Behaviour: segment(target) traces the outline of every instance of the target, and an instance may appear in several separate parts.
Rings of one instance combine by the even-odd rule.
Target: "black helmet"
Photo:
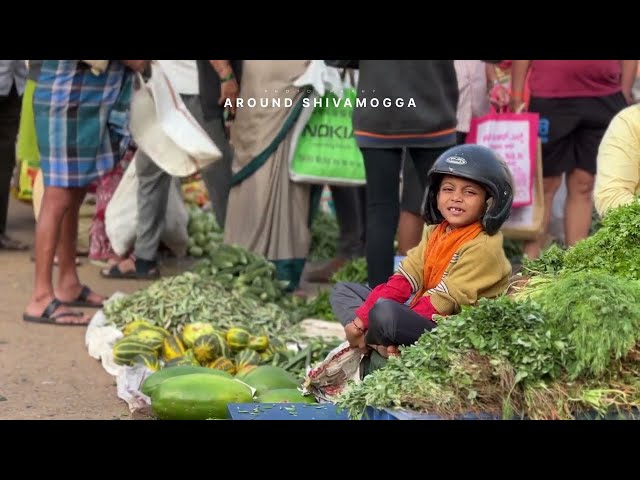
[[[511,175],[505,162],[492,150],[484,146],[472,144],[466,144],[453,147],[444,152],[435,162],[428,174],[427,183],[422,205],[422,212],[424,220],[429,224],[441,223],[444,219],[437,207],[437,195],[442,178],[445,174],[470,179],[484,186],[492,200],[482,220],[485,231],[490,235],[496,234],[509,215],[513,201],[513,183]]]

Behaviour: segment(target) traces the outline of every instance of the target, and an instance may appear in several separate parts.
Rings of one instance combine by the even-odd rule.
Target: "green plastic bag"
[[[16,196],[19,200],[31,202],[33,195],[33,187],[38,170],[40,167],[40,160],[36,136],[35,123],[33,111],[33,98],[36,85],[36,82],[32,80],[27,80],[22,102],[21,112],[16,154],[19,165],[19,172]]]
[[[290,179],[295,182],[317,184],[340,185],[364,185],[366,181],[363,157],[353,135],[352,118],[353,108],[356,103],[356,93],[354,88],[345,88],[342,99],[331,92],[327,92],[322,98],[322,105],[313,107],[315,98],[310,98],[308,108],[314,108],[310,118],[297,138],[297,144],[290,163]]]

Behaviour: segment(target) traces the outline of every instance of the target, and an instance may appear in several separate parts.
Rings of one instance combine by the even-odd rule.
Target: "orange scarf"
[[[424,259],[423,282],[423,287],[415,296],[411,304],[412,307],[422,296],[427,291],[437,286],[440,282],[455,253],[461,246],[477,237],[484,230],[480,222],[476,222],[470,225],[452,230],[447,233],[448,221],[443,221],[432,233],[425,248]]]

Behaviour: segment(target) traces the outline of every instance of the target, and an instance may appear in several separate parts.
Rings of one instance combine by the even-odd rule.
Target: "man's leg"
[[[365,226],[365,221],[364,214],[365,208],[361,205],[362,201],[361,190],[365,188],[364,186],[332,186],[331,191],[334,202],[339,229],[338,250],[338,255],[343,258],[348,259],[359,256],[362,256],[364,248],[363,242]]]
[[[564,229],[566,246],[570,247],[574,245],[579,241],[588,237],[592,221],[593,197],[593,192],[595,180],[595,176],[589,172],[579,168],[577,168],[568,173],[567,182],[567,198],[565,206]]]
[[[134,253],[135,260],[127,259],[102,272],[103,276],[111,278],[136,277],[158,277],[156,258],[161,236],[164,228],[169,193],[173,178],[153,162],[150,157],[142,151],[138,150],[135,157],[138,180],[137,205],[138,211],[138,220]]]
[[[63,218],[59,241],[57,251],[59,270],[58,281],[55,291],[55,297],[64,302],[73,302],[80,296],[83,286],[78,275],[76,258],[77,252],[77,244],[79,220],[79,212],[87,190],[83,188],[68,189],[72,191],[72,203]],[[84,300],[98,306],[104,301],[104,297],[91,291]]]
[[[222,153],[222,158],[202,171],[201,176],[207,188],[214,212],[219,226],[224,229],[229,193],[231,187],[233,151],[226,134],[222,118],[213,118],[215,119],[204,120],[203,127],[216,145]]]
[[[362,148],[367,182],[367,200],[366,255],[368,270],[368,283],[370,287],[374,288],[380,284],[385,283],[393,273],[395,251],[394,244],[399,216],[399,188],[400,182],[399,175],[401,166],[402,152],[401,148],[391,149]]]
[[[306,276],[306,280],[310,282],[327,283],[333,274],[341,268],[349,259],[363,255],[364,246],[362,240],[364,235],[363,231],[365,227],[362,213],[360,194],[359,190],[365,187],[343,186],[331,186],[330,188],[335,208],[339,231],[336,257],[327,262],[319,268],[311,271]]]
[[[626,102],[621,94],[598,98],[584,99],[580,106],[584,112],[580,127],[576,130],[574,143],[575,153],[575,168],[568,170],[566,183],[567,187],[567,197],[565,206],[564,229],[565,243],[567,247],[571,247],[581,240],[588,237],[592,222],[593,194],[599,146],[612,118],[621,110],[626,107]]]
[[[30,301],[25,310],[25,314],[31,317],[40,317],[55,298],[52,278],[53,262],[57,247],[63,236],[61,231],[65,228],[72,229],[75,215],[75,232],[77,229],[77,222],[79,205],[84,195],[84,190],[55,187],[45,187],[41,208],[36,227],[35,258],[35,276],[34,289]],[[71,310],[61,305],[48,313],[57,316],[56,323],[65,324],[86,324],[88,319],[83,316],[70,316]],[[65,260],[60,259],[64,264],[65,276],[70,275],[69,257],[75,271],[75,243],[59,249]],[[73,232],[65,232],[65,238],[73,237]],[[70,213],[70,218],[65,218]],[[71,211],[75,208],[75,214]]]
[[[401,201],[400,213],[397,236],[398,244],[398,255],[406,256],[408,251],[418,245],[422,238],[424,227],[424,221],[420,213],[423,198],[424,188],[413,161],[409,152],[405,149],[403,157],[403,175]]]
[[[233,151],[226,133],[222,117],[205,120],[200,100],[199,95],[181,95],[183,101],[190,112],[207,133],[222,153],[222,158],[202,171],[201,175],[208,191],[209,196],[219,227],[224,228],[229,193],[232,175],[231,168],[233,157]]]
[[[536,238],[525,242],[523,249],[523,253],[530,259],[536,259],[540,257],[541,253],[546,247],[548,239],[548,234],[552,211],[554,198],[562,182],[562,176],[543,177],[544,206],[543,221],[541,229]]]
[[[139,152],[136,161],[136,166],[139,177],[139,183],[137,199],[138,203],[138,217],[137,236],[134,251],[135,260],[144,260],[150,262],[155,262],[160,243],[160,239],[165,225],[168,200],[173,177],[161,169],[143,152]]]

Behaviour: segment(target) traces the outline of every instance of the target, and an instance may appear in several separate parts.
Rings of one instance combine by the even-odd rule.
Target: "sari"
[[[289,178],[289,155],[293,127],[303,108],[302,101],[310,92],[306,89],[293,86],[293,81],[306,71],[308,60],[253,60],[244,62],[240,93],[244,105],[238,108],[231,130],[231,140],[234,150],[232,187],[229,196],[224,241],[228,244],[235,244],[262,255],[275,264],[277,279],[289,281],[287,290],[292,291],[298,287],[309,250],[311,238],[309,227],[310,197],[311,185],[294,183]],[[250,106],[252,98],[256,102],[254,107]]]

